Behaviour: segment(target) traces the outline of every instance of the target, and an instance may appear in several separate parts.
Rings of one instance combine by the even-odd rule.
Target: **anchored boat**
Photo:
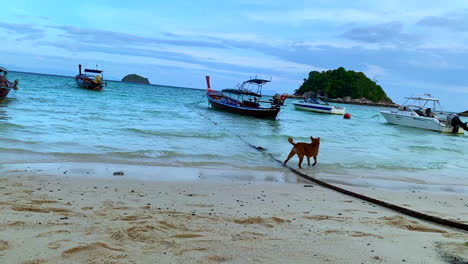
[[[311,97],[307,99],[304,100],[294,101],[293,104],[297,110],[309,111],[323,113],[342,115],[346,112],[344,107],[339,107],[332,105],[331,105],[326,102],[322,100],[318,96],[316,97]]]
[[[267,101],[261,101],[262,96],[261,92],[263,85],[271,81],[268,80],[260,79],[257,78],[248,80],[239,85],[237,89],[225,89],[220,92],[211,89],[209,76],[206,76],[207,86],[207,90],[206,94],[210,105],[214,108],[231,112],[243,115],[246,115],[260,118],[273,119],[275,120],[280,110],[280,105],[271,100]],[[253,91],[251,87],[256,87]],[[268,105],[270,106],[263,106]]]
[[[84,69],[84,73],[82,73],[82,66],[83,65],[79,64],[79,74],[75,76],[75,81],[78,87],[96,91],[100,91],[102,90],[104,85],[103,78],[103,71],[95,69]]]
[[[380,112],[388,122],[392,124],[410,127],[425,129],[447,133],[453,133],[453,128],[447,121],[447,114],[449,113],[441,110],[439,99],[433,97],[429,94],[422,95],[424,96],[405,97],[406,101],[397,109],[381,111]],[[459,129],[458,133],[462,134],[464,133],[463,129]]]
[[[1,101],[6,98],[10,91],[11,90],[18,90],[17,84],[18,86],[18,80],[16,80],[13,82],[8,81],[7,77],[8,71],[6,68],[0,67],[0,101]]]

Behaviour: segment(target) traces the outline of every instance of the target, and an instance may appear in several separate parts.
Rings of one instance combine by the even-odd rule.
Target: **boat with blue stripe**
[[[331,105],[317,97],[310,97],[310,98],[293,102],[293,104],[297,110],[309,111],[313,112],[324,113],[342,115],[345,113],[345,108],[332,105]]]

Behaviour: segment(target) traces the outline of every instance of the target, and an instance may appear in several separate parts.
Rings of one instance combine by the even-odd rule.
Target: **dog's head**
[[[311,143],[320,144],[320,137],[315,138],[311,136],[310,139],[311,137]]]

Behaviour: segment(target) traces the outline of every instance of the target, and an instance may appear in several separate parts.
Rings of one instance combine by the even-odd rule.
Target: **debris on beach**
[[[117,171],[112,174],[115,176],[123,176],[124,174],[124,172],[122,171]]]

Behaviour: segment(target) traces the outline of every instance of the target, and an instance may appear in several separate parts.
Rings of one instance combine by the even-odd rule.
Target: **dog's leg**
[[[298,154],[299,159],[299,163],[298,164],[299,168],[303,169],[302,168],[302,166],[301,166],[303,161],[304,155],[300,155]]]
[[[312,166],[315,166],[317,163],[317,156],[313,156],[314,160],[314,162]]]
[[[283,164],[286,165],[286,164],[296,153],[295,154],[294,147],[289,154],[286,160],[285,160]]]
[[[310,156],[307,156],[308,167],[309,166],[311,166],[310,161]]]

